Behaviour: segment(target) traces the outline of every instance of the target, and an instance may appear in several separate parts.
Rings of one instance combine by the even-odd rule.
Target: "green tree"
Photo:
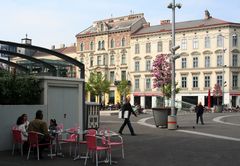
[[[124,101],[125,98],[128,93],[129,95],[130,90],[130,86],[128,81],[127,80],[123,80],[118,84],[117,85],[117,89],[120,94],[121,98],[121,102]]]
[[[99,99],[100,104],[102,101],[102,95],[106,93],[109,93],[110,85],[110,83],[102,73],[98,72],[99,73],[95,72],[91,72],[90,75],[90,76],[87,83],[86,82],[86,87],[85,89],[86,91],[92,93],[90,94],[97,95]]]

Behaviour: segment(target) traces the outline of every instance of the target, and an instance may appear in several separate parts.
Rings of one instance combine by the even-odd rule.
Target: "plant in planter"
[[[153,65],[152,76],[154,77],[153,82],[154,89],[155,88],[160,88],[162,92],[164,99],[166,98],[168,102],[168,107],[165,107],[165,99],[162,107],[157,106],[157,108],[152,108],[155,122],[156,126],[162,126],[166,127],[167,125],[167,117],[170,113],[171,112],[171,108],[169,106],[169,100],[171,96],[171,65],[169,61],[169,54],[160,54],[158,55],[157,55],[155,61],[154,59]],[[178,88],[176,88],[176,93],[178,93],[180,89]]]
[[[222,108],[219,101],[220,101],[220,99],[222,96],[222,90],[220,85],[219,84],[215,84],[213,90],[213,96],[217,99],[217,103],[216,110],[217,112],[221,112],[222,110]]]

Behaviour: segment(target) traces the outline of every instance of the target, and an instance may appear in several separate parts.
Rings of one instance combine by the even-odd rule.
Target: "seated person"
[[[27,141],[28,135],[28,134],[25,127],[24,120],[22,116],[21,116],[19,117],[18,118],[16,124],[16,126],[17,124],[16,129],[21,131],[21,136],[23,141]]]
[[[27,114],[23,114],[20,116],[22,116],[24,120],[24,124],[26,129],[27,130],[29,123],[28,119]]]
[[[39,143],[49,143],[50,141],[50,136],[48,132],[48,129],[47,124],[44,120],[43,122],[43,112],[40,110],[39,109],[36,113],[36,116],[34,120],[30,122],[28,127],[28,131],[33,131],[38,132],[44,135],[39,135]],[[44,150],[45,146],[40,146],[39,149],[39,155],[41,159],[42,157],[42,151]]]
[[[55,133],[57,129],[57,124],[55,119],[50,119],[49,131],[51,135],[51,136],[55,137],[56,133]]]

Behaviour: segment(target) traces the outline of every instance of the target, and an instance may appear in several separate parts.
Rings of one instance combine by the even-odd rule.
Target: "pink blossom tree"
[[[153,80],[153,84],[154,88],[161,88],[162,94],[163,92],[164,98],[165,96],[169,99],[171,96],[171,65],[169,61],[169,54],[159,54],[158,56],[157,54],[155,61],[154,59],[153,65],[152,76],[154,77]],[[170,87],[170,91],[169,89]]]
[[[219,97],[223,96],[222,95],[222,90],[220,85],[219,84],[215,84],[213,90],[213,96],[217,98],[217,105],[219,105]]]

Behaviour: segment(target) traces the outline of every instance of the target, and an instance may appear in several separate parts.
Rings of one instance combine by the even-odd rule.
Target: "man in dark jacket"
[[[202,104],[201,103],[200,101],[198,105],[197,104],[195,111],[196,109],[196,124],[198,124],[199,116],[200,118],[201,124],[203,125],[204,124],[203,119],[204,108]]]
[[[131,113],[132,113],[136,116],[137,116],[135,112],[134,112],[130,103],[130,96],[129,96],[127,97],[126,98],[126,102],[122,107],[122,118],[124,118],[125,119],[123,124],[122,125],[119,130],[119,133],[122,134],[122,132],[125,126],[128,125],[128,127],[130,131],[132,136],[133,136],[137,135],[135,134],[131,124],[130,119]],[[127,117],[123,117],[126,115],[126,111],[128,111],[128,113]]]

